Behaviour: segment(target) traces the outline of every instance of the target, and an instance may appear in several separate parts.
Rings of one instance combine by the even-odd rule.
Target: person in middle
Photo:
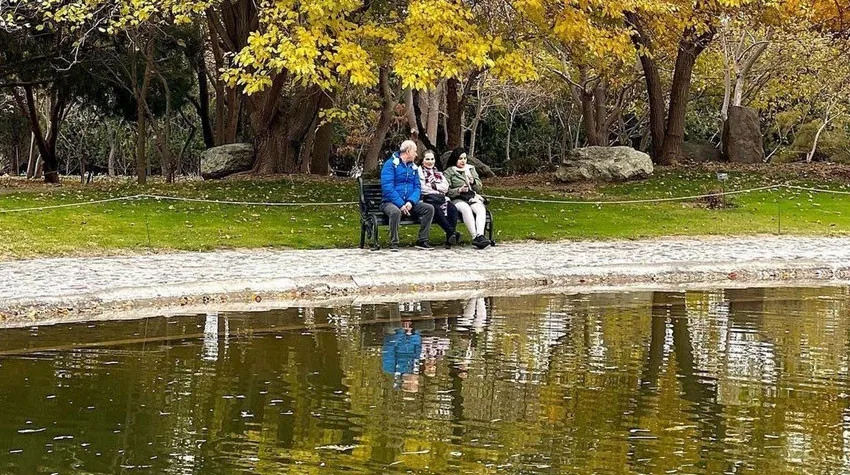
[[[421,187],[421,200],[434,206],[434,220],[446,233],[445,248],[450,249],[452,244],[459,244],[460,233],[456,232],[457,216],[457,208],[446,196],[449,186],[445,176],[436,167],[435,153],[428,149],[423,155],[422,164],[418,171]]]
[[[482,190],[482,184],[475,167],[467,163],[467,152],[460,147],[453,150],[445,165],[444,174],[448,184],[447,196],[451,199],[461,216],[471,236],[473,236],[472,243],[481,250],[485,248],[491,243],[484,235],[486,224],[486,210],[483,197],[479,194]]]

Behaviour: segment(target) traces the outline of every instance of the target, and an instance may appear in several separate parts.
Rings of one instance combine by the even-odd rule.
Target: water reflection
[[[329,472],[516,473],[785,473],[850,471],[850,325],[847,317],[848,289],[751,289],[676,293],[666,292],[483,298],[449,302],[408,302],[350,307],[289,309],[255,314],[211,313],[207,315],[6,330],[0,334],[0,473],[325,473]]]

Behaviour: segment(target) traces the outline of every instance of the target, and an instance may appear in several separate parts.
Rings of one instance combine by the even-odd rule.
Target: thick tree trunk
[[[465,102],[465,94],[461,97],[463,93],[462,86],[457,79],[449,78],[446,84],[446,116],[447,148],[451,150],[464,145],[462,131],[463,120],[462,119]]]
[[[443,84],[442,82],[437,85],[438,86],[427,93],[427,121],[426,128],[428,136],[435,144],[438,138],[437,135],[439,122],[440,110],[440,106],[444,89]]]
[[[363,167],[364,171],[370,171],[377,168],[380,154],[388,132],[392,124],[395,102],[393,98],[389,82],[389,70],[387,66],[381,66],[379,74],[379,88],[381,96],[382,106],[379,120],[375,132],[370,141],[364,160]]]
[[[328,175],[330,171],[329,159],[333,142],[333,127],[331,123],[325,123],[319,127],[315,134],[310,163],[310,173],[316,175]]]
[[[665,122],[666,110],[661,80],[656,61],[648,54],[651,47],[649,39],[637,14],[630,12],[626,12],[625,17],[627,22],[635,29],[631,37],[634,44],[638,47],[640,60],[644,74],[648,96],[650,131],[652,146],[651,154],[654,162],[658,163],[662,156],[663,145],[665,140]]]
[[[413,91],[412,103],[414,111],[414,118],[417,130],[421,133],[417,133],[417,138],[424,148],[436,151],[437,150],[431,137],[426,133],[422,133],[425,129],[422,123],[422,112],[419,106],[420,100],[420,93],[417,89]]]
[[[45,183],[59,183],[58,160],[55,150],[61,119],[63,115],[65,104],[64,96],[57,88],[56,84],[51,92],[51,101],[47,137],[43,133],[37,111],[37,107],[31,85],[23,86],[26,99],[21,99],[16,92],[16,100],[29,119],[33,140],[39,152]],[[37,166],[33,177],[39,177]]]
[[[247,45],[247,40],[251,32],[256,30],[258,25],[258,18],[254,2],[250,0],[235,0],[220,3],[220,10],[207,9],[206,14],[209,37],[209,42],[215,63],[216,71],[229,66],[225,53],[235,54]],[[216,117],[215,124],[215,145],[234,143],[237,139],[244,102],[244,96],[237,89],[228,87],[216,73],[212,78],[215,92]]]
[[[281,76],[273,81],[273,86],[261,93],[257,93],[249,97],[249,119],[253,130],[256,155],[252,174],[297,173],[302,170],[301,151],[319,108],[320,101],[324,94],[316,87],[301,89],[288,98],[284,98],[280,93],[282,87],[286,79]]]
[[[592,146],[596,146],[601,145],[597,131],[597,118],[596,109],[593,103],[593,94],[581,88],[580,93],[582,112],[582,121],[586,136],[587,145]]]
[[[684,138],[685,119],[690,85],[693,70],[697,57],[705,48],[713,36],[713,31],[707,32],[692,40],[693,32],[686,31],[682,40],[680,41],[671,88],[670,105],[665,131],[665,138],[659,163],[665,165],[675,163],[683,154],[682,149]]]

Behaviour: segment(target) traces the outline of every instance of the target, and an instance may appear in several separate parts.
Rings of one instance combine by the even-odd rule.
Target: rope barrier
[[[147,195],[142,196],[159,200],[165,200],[206,203],[215,204],[241,205],[248,206],[317,206],[356,205],[358,202],[306,202],[259,202],[237,201],[215,200],[167,196],[161,195]]]
[[[628,200],[598,201],[553,200],[511,197],[496,195],[486,195],[486,198],[536,203],[575,205],[614,205],[655,203],[692,200],[734,195],[783,188],[802,191],[850,195],[850,191],[841,191],[784,184],[776,184],[742,190],[675,197]],[[339,202],[260,202],[217,200],[179,197],[163,195],[138,194],[106,199],[64,204],[35,207],[11,209],[0,209],[0,214],[45,210],[74,207],[145,198],[176,201],[231,205],[254,206],[351,206],[359,203],[355,201]]]
[[[0,209],[0,213],[10,213],[32,211],[38,211],[51,209],[66,208],[111,202],[137,199],[146,195],[133,195],[131,196],[127,196],[98,200],[65,204],[37,207],[10,209]]]
[[[784,185],[786,188],[804,191],[835,194],[844,195],[850,195],[850,191],[844,191],[832,190],[816,188],[805,187],[793,185]]]
[[[681,201],[740,194],[777,188],[786,186],[787,185],[778,184],[742,190],[706,194],[664,198],[659,198],[635,200],[594,201],[577,201],[549,200],[526,198],[519,198],[502,196],[484,195],[489,198],[500,199],[513,201],[534,202],[540,203],[563,204],[605,205],[614,204],[635,204],[660,202]]]
[[[359,202],[323,202],[318,203],[308,202],[258,202],[215,200],[188,198],[160,195],[138,194],[135,195],[111,198],[107,199],[37,207],[9,209],[0,209],[0,214],[9,213],[33,211],[39,211],[63,208],[75,207],[119,201],[127,201],[135,199],[148,198],[160,200],[166,200],[190,202],[198,202],[214,204],[240,205],[247,206],[320,206],[343,205],[355,205]]]

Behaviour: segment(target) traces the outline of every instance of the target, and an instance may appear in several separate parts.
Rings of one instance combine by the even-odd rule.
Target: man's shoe
[[[431,246],[428,242],[429,241],[419,241],[415,244],[415,248],[422,250],[434,250],[435,248]]]
[[[474,245],[479,249],[483,249],[489,246],[490,243],[488,239],[487,239],[482,235],[477,235],[473,240],[473,245]]]
[[[399,248],[397,244],[395,244],[391,243],[389,246],[389,251],[394,252],[398,252],[399,250]]]

